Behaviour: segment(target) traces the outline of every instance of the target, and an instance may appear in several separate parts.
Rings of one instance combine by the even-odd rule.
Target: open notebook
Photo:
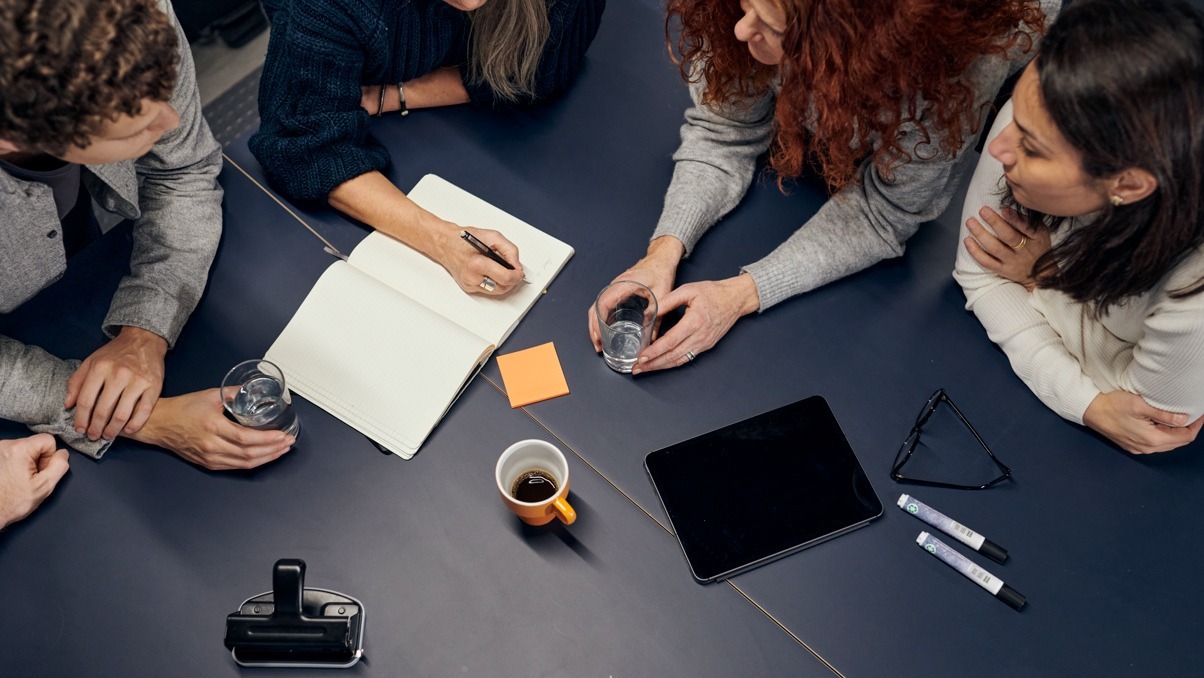
[[[291,389],[403,458],[411,458],[461,392],[493,352],[509,335],[574,252],[573,248],[436,176],[427,174],[408,195],[413,201],[439,217],[461,225],[496,229],[518,246],[528,284],[522,284],[502,299],[464,293],[440,265],[388,236],[373,232],[355,248],[347,261],[336,261],[325,271],[265,357],[282,368]]]

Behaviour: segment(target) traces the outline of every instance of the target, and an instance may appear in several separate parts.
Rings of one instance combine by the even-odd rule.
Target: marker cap
[[[1017,591],[1006,584],[1004,584],[996,595],[996,597],[1004,602],[1009,606],[1016,610],[1020,610],[1025,605],[1026,601],[1025,597]]]
[[[978,552],[999,563],[1004,563],[1008,556],[1007,550],[988,539],[986,539],[978,549]]]

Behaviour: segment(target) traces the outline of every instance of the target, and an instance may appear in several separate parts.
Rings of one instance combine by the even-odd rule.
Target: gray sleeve
[[[66,445],[97,459],[107,450],[110,443],[103,440],[93,442],[73,430],[75,410],[63,408],[67,381],[79,365],[78,360],[60,360],[40,348],[25,345],[8,337],[0,336],[0,393],[5,394],[0,400],[0,418],[23,423],[36,432],[43,432],[58,436]]]
[[[900,256],[904,253],[906,240],[917,231],[921,223],[934,219],[944,211],[973,159],[972,147],[979,135],[968,135],[955,157],[939,149],[940,136],[924,129],[925,120],[908,126],[900,143],[911,152],[911,160],[896,169],[891,181],[884,178],[869,159],[860,167],[860,180],[847,186],[824,204],[819,211],[788,239],[760,261],[742,268],[754,278],[760,297],[762,311],[790,297],[813,289],[866,268],[882,260]],[[984,58],[978,65],[975,81],[977,109],[985,115],[987,106],[1008,74],[1008,62],[997,58]]]
[[[102,327],[107,334],[114,337],[122,326],[137,326],[164,337],[171,347],[200,298],[221,233],[222,221],[221,205],[222,191],[216,180],[222,166],[221,151],[202,116],[193,62],[183,33],[168,2],[159,3],[170,16],[178,34],[180,62],[176,86],[170,101],[180,118],[180,127],[166,134],[147,154],[136,162],[141,216],[134,223],[130,274],[121,281]]]
[[[964,147],[955,159],[938,151],[932,159],[914,158],[894,171],[893,181],[887,181],[868,160],[860,170],[860,181],[849,185],[827,201],[811,219],[766,257],[741,269],[752,275],[757,286],[762,311],[792,296],[808,291],[866,268],[879,261],[903,255],[906,240],[918,230],[919,225],[940,215],[948,204],[973,155]],[[932,144],[924,144],[921,129],[915,127],[905,135],[904,148],[918,147],[918,153],[933,152]],[[974,136],[967,139],[967,145],[974,143]]]
[[[753,276],[760,298],[762,311],[786,299],[864,269],[884,259],[903,255],[906,240],[912,236],[923,222],[933,220],[943,212],[976,154],[970,152],[979,135],[968,135],[955,157],[940,151],[936,133],[927,142],[922,119],[908,128],[901,142],[904,149],[914,149],[911,161],[894,171],[893,181],[887,181],[868,161],[860,168],[860,182],[847,186],[824,205],[809,221],[766,257],[741,269]],[[1008,76],[1023,67],[1035,51],[1038,37],[1023,29],[1027,39],[1020,39],[1006,57],[990,55],[979,58],[963,76],[973,87],[980,131],[991,102]],[[1061,3],[1056,0],[1043,0],[1047,26],[1056,17]]]
[[[695,104],[685,112],[685,122],[681,128],[681,144],[672,157],[676,162],[673,176],[665,197],[663,211],[651,239],[667,235],[677,237],[685,246],[687,257],[702,234],[740,202],[752,181],[758,157],[768,149],[772,132],[774,97],[768,93],[744,105],[715,108],[699,104],[705,81],[690,84],[690,94]]]

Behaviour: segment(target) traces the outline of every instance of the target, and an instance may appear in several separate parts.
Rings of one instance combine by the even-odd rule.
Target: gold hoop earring
[[[1119,195],[1113,194],[1110,199],[1112,206],[1120,206],[1124,203],[1124,199]]]

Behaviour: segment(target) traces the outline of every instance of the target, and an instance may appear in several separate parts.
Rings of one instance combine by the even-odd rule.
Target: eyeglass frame
[[[890,472],[891,479],[900,483],[955,489],[976,490],[987,489],[1013,477],[1010,468],[995,456],[987,444],[942,387],[937,389],[929,399],[917,417],[911,430],[900,446]],[[960,421],[972,434],[993,462],[1003,474],[987,483],[977,485],[968,485],[911,478],[903,475],[901,470],[911,458],[919,444],[921,429],[942,401],[948,404]]]

